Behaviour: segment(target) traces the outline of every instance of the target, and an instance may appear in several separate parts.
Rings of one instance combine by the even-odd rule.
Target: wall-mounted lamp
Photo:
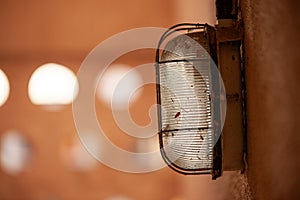
[[[171,168],[178,172],[185,174],[211,174],[213,179],[222,175],[222,171],[237,170],[243,170],[245,147],[244,143],[245,125],[244,96],[243,71],[241,61],[241,35],[237,21],[236,0],[217,1],[217,9],[218,25],[214,27],[204,24],[179,24],[170,28],[160,39],[156,55],[157,101],[159,105],[158,111],[159,138],[162,157]]]

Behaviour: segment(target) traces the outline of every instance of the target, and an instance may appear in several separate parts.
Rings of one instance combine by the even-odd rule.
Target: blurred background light
[[[71,170],[76,171],[88,171],[99,165],[99,163],[86,149],[78,137],[71,137],[64,141],[64,143],[62,151],[62,159],[66,166],[70,168]],[[93,149],[93,152],[101,153],[100,144],[95,135],[89,132],[85,132],[85,133],[81,135],[86,145],[92,149]]]
[[[3,134],[1,140],[1,149],[0,154],[1,166],[3,170],[9,174],[14,175],[15,175],[21,172],[26,166],[29,162],[31,157],[32,151],[31,147],[27,139],[20,133],[16,131],[8,131]]]
[[[133,199],[123,195],[113,195],[115,196],[111,196],[105,199],[106,200],[131,200]]]
[[[28,87],[28,91],[29,97],[32,103],[38,105],[63,105],[71,103],[78,93],[78,84],[77,79],[73,71],[62,65],[53,63],[48,63],[41,66],[35,70],[30,79]]]
[[[97,95],[99,99],[103,100],[106,104],[111,105],[113,102],[113,109],[120,110],[128,108],[128,105],[136,101],[141,94],[141,90],[137,90],[133,95],[134,90],[141,86],[142,86],[142,80],[141,76],[137,71],[133,70],[130,66],[122,64],[115,64],[106,70],[99,83],[97,90]]]
[[[8,79],[4,72],[0,69],[0,106],[2,106],[6,101],[9,95],[10,88]]]

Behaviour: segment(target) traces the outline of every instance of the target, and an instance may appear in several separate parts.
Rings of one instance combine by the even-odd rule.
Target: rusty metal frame
[[[159,64],[163,62],[160,61],[160,48],[164,40],[173,33],[177,31],[181,31],[202,30],[208,35],[209,48],[207,50],[215,63],[216,67],[218,64],[217,55],[216,38],[215,29],[207,24],[200,24],[182,23],[184,24],[179,24],[172,27],[167,31],[163,34],[158,44],[156,55],[156,83],[157,103],[159,104],[161,103],[160,88],[160,81]],[[221,176],[222,172],[222,157],[221,136],[218,136],[218,140],[213,148],[213,159],[212,168],[206,169],[207,168],[195,169],[184,169],[171,162],[166,155],[163,149],[164,148],[162,140],[163,133],[161,121],[161,111],[159,106],[157,109],[158,115],[158,119],[159,139],[161,154],[163,158],[168,165],[170,167],[174,170],[180,173],[185,174],[212,174],[212,179],[216,179],[217,177]],[[220,127],[214,127],[214,132],[220,132]],[[215,112],[220,109],[213,109],[213,112]],[[219,105],[217,102],[214,102],[216,106]],[[213,113],[217,115],[220,115],[220,113]]]

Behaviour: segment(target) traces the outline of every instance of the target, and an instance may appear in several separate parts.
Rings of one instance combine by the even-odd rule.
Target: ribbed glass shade
[[[196,32],[185,35],[178,36],[168,42],[162,52],[158,70],[159,76],[160,88],[161,122],[161,143],[164,148],[162,154],[169,163],[177,168],[185,171],[196,170],[206,173],[210,173],[213,163],[213,146],[214,146],[212,126],[211,92],[210,69],[211,60],[210,56],[207,52],[208,46],[207,38],[203,32]],[[194,39],[187,39],[188,36]]]

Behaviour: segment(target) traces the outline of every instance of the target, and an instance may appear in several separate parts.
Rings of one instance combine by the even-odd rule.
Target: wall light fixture
[[[156,55],[156,69],[157,91],[158,113],[159,139],[162,157],[171,168],[180,173],[187,174],[211,174],[213,179],[221,176],[223,171],[238,170],[244,170],[245,143],[244,138],[245,133],[244,84],[241,50],[242,40],[239,22],[237,18],[237,0],[216,0],[218,24],[214,27],[207,24],[196,24],[186,23],[175,25],[163,34],[159,42]]]

